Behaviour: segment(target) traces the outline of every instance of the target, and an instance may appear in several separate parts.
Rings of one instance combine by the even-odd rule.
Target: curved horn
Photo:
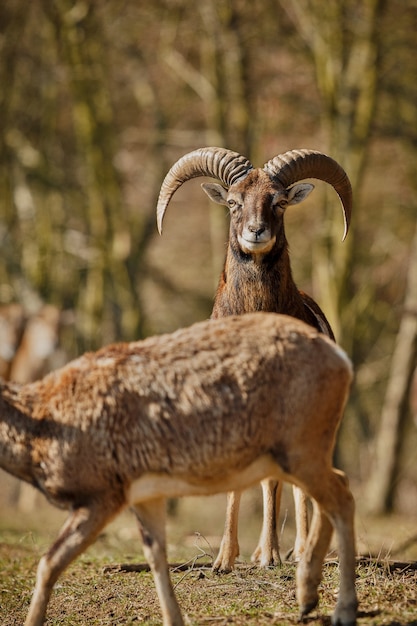
[[[162,233],[162,223],[165,212],[171,198],[175,192],[183,183],[192,178],[200,176],[210,176],[218,179],[228,188],[239,179],[244,178],[253,167],[247,159],[238,153],[223,148],[213,147],[207,147],[195,150],[183,156],[171,167],[162,184],[157,205],[157,218],[158,232]]]
[[[279,181],[286,189],[289,185],[306,178],[315,178],[331,184],[338,194],[342,204],[344,217],[344,233],[342,241],[346,238],[349,228],[351,218],[352,206],[352,191],[351,184],[347,175],[343,168],[332,158],[320,152],[309,150],[293,150],[277,156],[267,162],[263,168],[273,179]]]

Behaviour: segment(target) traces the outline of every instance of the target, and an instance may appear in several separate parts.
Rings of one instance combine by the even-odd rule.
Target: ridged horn
[[[332,158],[318,151],[306,150],[292,150],[285,153],[278,155],[266,163],[263,168],[273,179],[279,182],[286,188],[290,185],[306,178],[314,178],[331,184],[338,194],[342,204],[344,219],[344,233],[342,241],[346,238],[349,228],[351,218],[352,206],[352,190],[350,181],[344,169]]]
[[[215,147],[207,147],[195,150],[183,156],[171,167],[162,184],[157,205],[157,224],[159,233],[162,233],[162,223],[165,212],[171,198],[177,189],[188,180],[200,176],[211,176],[222,182],[227,188],[240,179],[244,178],[253,167],[251,163],[243,156],[238,153],[227,149]]]

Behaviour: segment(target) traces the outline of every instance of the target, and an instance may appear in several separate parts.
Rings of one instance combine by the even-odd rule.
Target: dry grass
[[[209,533],[221,531],[224,513],[224,496],[205,499],[188,499],[181,501],[177,512],[168,525],[169,553],[170,562],[189,561],[191,567],[186,571],[173,571],[172,576],[180,604],[191,625],[211,625],[260,626],[298,623],[298,611],[295,598],[295,564],[287,563],[278,569],[260,570],[251,566],[249,555],[255,544],[260,523],[259,490],[252,490],[245,497],[242,508],[240,533],[242,558],[234,572],[224,576],[214,575],[209,567],[201,568],[202,563],[210,564],[217,549],[220,537]],[[147,572],[123,573],[108,567],[118,563],[136,564],[142,560],[139,537],[132,517],[126,513],[114,522],[90,549],[73,564],[58,581],[49,606],[46,625],[84,625],[161,624],[160,611],[151,575]],[[413,519],[369,520],[359,515],[357,525],[360,551],[364,554],[380,552],[377,561],[359,562],[357,569],[357,586],[360,603],[359,625],[417,626],[417,571],[410,568],[389,568],[390,559],[417,559],[417,547]],[[52,542],[65,515],[38,501],[35,513],[25,514],[3,509],[0,515],[0,625],[17,626],[23,623],[31,597],[38,558]],[[320,607],[305,621],[309,624],[329,625],[338,587],[337,559],[325,564],[320,593]],[[293,542],[292,502],[284,499],[282,546],[283,553]]]

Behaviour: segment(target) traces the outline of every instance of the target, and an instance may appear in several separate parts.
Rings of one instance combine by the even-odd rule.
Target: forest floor
[[[190,567],[186,571],[173,569],[171,574],[180,605],[189,625],[273,626],[298,623],[298,611],[295,595],[295,563],[285,561],[281,567],[263,570],[253,567],[250,562],[250,553],[255,547],[260,525],[259,490],[246,496],[240,515],[240,545],[242,554],[234,571],[227,575],[216,575],[209,568],[218,548],[223,522],[225,503],[224,495],[205,499],[191,498],[180,501],[168,522],[168,555],[171,563],[188,562]],[[110,626],[135,624],[160,625],[162,619],[151,574],[147,571],[126,571],[144,562],[138,533],[133,517],[125,512],[105,530],[93,546],[65,571],[56,584],[48,609],[46,625],[101,625]],[[414,519],[397,517],[370,519],[358,515],[356,523],[358,542],[357,587],[359,602],[358,625],[417,626],[417,526]],[[39,497],[34,511],[26,513],[5,507],[0,509],[0,626],[20,626],[24,622],[34,585],[37,563],[41,555],[52,542],[66,515],[44,504]],[[336,555],[330,555],[324,566],[323,580],[320,586],[320,605],[303,623],[329,625],[337,594],[339,574]],[[292,503],[288,500],[289,508],[284,501],[283,513],[285,520],[280,530],[283,555],[292,544],[294,531],[291,517]],[[117,569],[119,564],[128,565],[123,569]]]

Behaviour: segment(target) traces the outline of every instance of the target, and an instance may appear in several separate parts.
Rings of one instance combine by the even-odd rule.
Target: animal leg
[[[307,497],[301,489],[293,485],[293,494],[295,506],[296,537],[294,547],[292,554],[292,558],[299,561],[306,547],[308,532],[308,520]]]
[[[233,568],[236,557],[239,555],[238,532],[238,518],[241,496],[241,492],[234,492],[227,493],[227,502],[225,526],[218,555],[213,565],[213,570],[219,572],[226,573],[230,572]]]
[[[166,513],[165,499],[159,498],[132,506],[138,520],[140,532],[142,537],[144,554],[152,572],[162,612],[164,626],[184,626],[180,608],[175,596],[169,573],[169,568],[166,555],[165,523]]]
[[[252,562],[256,563],[261,567],[277,566],[281,565],[281,561],[279,551],[279,544],[277,532],[277,521],[279,513],[282,490],[282,483],[271,479],[264,479],[261,483],[263,498],[263,519],[262,528],[258,544],[251,558]]]
[[[330,470],[328,476],[316,481],[309,493],[317,502],[320,510],[315,507],[312,525],[308,538],[306,549],[298,568],[297,577],[298,586],[297,595],[302,615],[307,614],[317,603],[317,587],[320,581],[323,560],[326,553],[331,536],[331,526],[335,531],[337,536],[340,576],[340,583],[338,600],[332,620],[333,625],[350,626],[356,623],[357,600],[355,586],[355,548],[354,525],[354,499],[348,487],[346,475],[337,470]]]
[[[87,506],[79,507],[71,513],[61,530],[57,539],[49,550],[41,559],[38,566],[36,583],[28,614],[24,626],[41,626],[44,620],[48,603],[53,587],[59,576],[69,564],[91,544],[103,528],[116,514],[123,507],[119,502],[112,507],[108,500],[104,502],[94,502]]]
[[[332,620],[333,625],[351,626],[355,624],[358,604],[355,587],[355,561],[354,500],[348,485],[347,475],[338,470],[333,470],[333,488],[336,507],[328,513],[336,532],[338,547],[340,574],[340,584],[338,600]]]
[[[302,618],[315,608],[318,603],[318,586],[322,577],[322,570],[323,562],[329,546],[333,530],[330,520],[323,514],[317,503],[313,500],[313,514],[311,526],[303,554],[297,568],[297,599],[300,609],[300,617]]]

